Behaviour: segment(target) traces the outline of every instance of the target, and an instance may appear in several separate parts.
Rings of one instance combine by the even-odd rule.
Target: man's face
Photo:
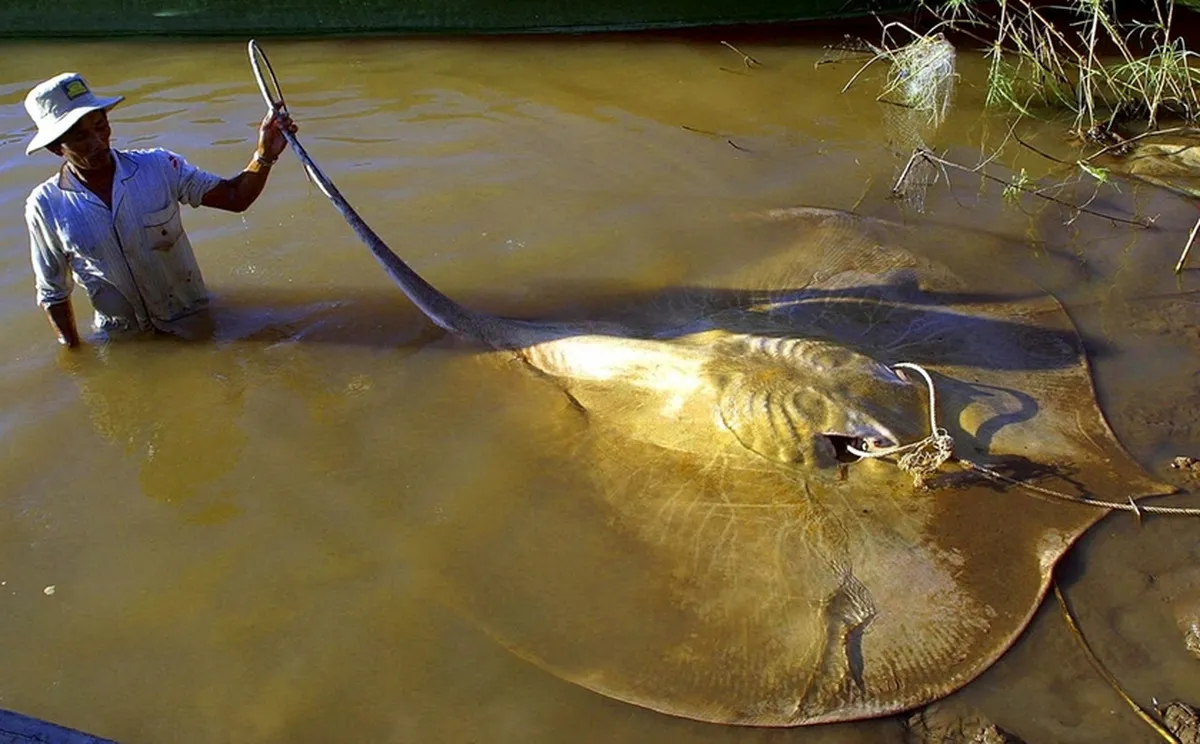
[[[111,133],[106,110],[97,110],[87,114],[68,130],[60,139],[48,146],[49,150],[61,156],[78,169],[83,170],[94,170],[102,168],[108,164],[110,156],[110,143]]]

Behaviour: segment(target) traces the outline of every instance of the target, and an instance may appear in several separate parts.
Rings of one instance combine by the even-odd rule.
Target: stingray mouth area
[[[855,463],[862,459],[856,452],[869,452],[894,446],[898,443],[886,438],[872,437],[833,433],[827,433],[820,435],[832,449],[834,457],[838,463]]]

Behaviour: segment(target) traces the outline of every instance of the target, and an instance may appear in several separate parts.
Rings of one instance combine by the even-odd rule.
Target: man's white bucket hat
[[[29,92],[25,100],[25,109],[39,130],[27,146],[26,154],[30,155],[57,140],[85,115],[100,109],[108,110],[124,100],[124,96],[100,98],[93,94],[83,77],[76,73],[63,73],[40,84]]]

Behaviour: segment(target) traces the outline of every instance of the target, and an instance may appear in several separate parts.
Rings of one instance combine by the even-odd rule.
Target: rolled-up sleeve
[[[68,259],[49,227],[42,212],[32,201],[26,205],[26,221],[30,236],[31,260],[35,280],[36,302],[44,308],[67,301],[74,286]]]
[[[222,181],[221,177],[203,170],[191,164],[183,157],[175,153],[165,150],[161,150],[160,155],[168,172],[168,178],[171,180],[178,202],[199,208],[204,195]]]

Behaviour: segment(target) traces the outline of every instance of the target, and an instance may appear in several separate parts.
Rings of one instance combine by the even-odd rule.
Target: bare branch
[[[1167,129],[1157,130],[1150,131],[1124,139],[1120,142],[1107,146],[1087,157],[1081,162],[1088,162],[1100,156],[1127,146],[1132,143],[1143,139],[1167,135],[1180,134],[1196,136],[1200,136],[1200,129],[1191,127],[1176,127]]]
[[[1200,219],[1198,219],[1195,225],[1190,232],[1188,240],[1173,271],[1177,274],[1181,272],[1188,258],[1189,253],[1200,229]]]
[[[762,63],[756,59],[744,53],[728,42],[722,40],[720,43],[740,55],[746,68],[761,67]]]
[[[940,157],[927,149],[918,149],[910,160],[902,176],[907,174],[913,161],[919,158],[938,164],[945,168],[949,168],[978,175],[988,180],[1038,197],[1078,212],[1085,213],[1117,223],[1140,227],[1144,229],[1150,227],[1154,224],[1152,219],[1145,219],[1135,220],[1108,214],[1077,205],[1023,185],[990,174],[984,171],[982,166],[968,167]],[[899,189],[899,180],[894,191]]]
[[[1059,164],[1073,166],[1076,164],[1064,161],[1049,154],[1031,145],[1023,140],[1017,135],[1013,134],[1014,139],[1022,146],[1041,156],[1046,159]]]

